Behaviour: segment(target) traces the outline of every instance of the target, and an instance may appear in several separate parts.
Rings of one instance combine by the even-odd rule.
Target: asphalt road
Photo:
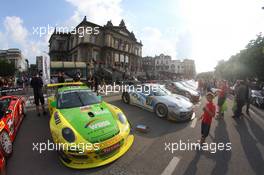
[[[28,112],[27,116],[23,122],[14,144],[14,151],[12,157],[8,160],[7,171],[8,175],[74,175],[101,174],[120,175],[133,174],[167,175],[171,174],[184,175],[192,175],[196,174],[207,175],[211,174],[216,175],[232,174],[247,175],[251,174],[264,175],[264,116],[251,110],[249,116],[245,115],[242,119],[233,120],[231,109],[232,105],[230,99],[228,102],[229,107],[224,119],[217,120],[213,120],[210,135],[207,140],[207,143],[231,143],[231,150],[217,151],[215,154],[213,147],[210,151],[180,150],[176,150],[176,145],[181,142],[188,143],[196,143],[200,136],[200,122],[195,119],[191,122],[177,123],[159,119],[154,114],[136,107],[127,105],[122,103],[119,96],[113,97],[105,98],[105,100],[121,108],[131,122],[133,127],[138,124],[144,124],[150,127],[150,131],[146,134],[140,133],[134,130],[135,140],[133,145],[127,153],[116,161],[103,167],[85,170],[76,170],[70,169],[62,165],[59,161],[55,151],[46,151],[40,154],[39,152],[33,150],[33,143],[42,142],[46,142],[51,139],[48,122],[50,117],[46,116],[37,117],[34,111]],[[196,105],[196,114],[200,117],[205,98],[200,105]],[[170,151],[166,145],[170,147]],[[174,150],[172,150],[172,143]]]

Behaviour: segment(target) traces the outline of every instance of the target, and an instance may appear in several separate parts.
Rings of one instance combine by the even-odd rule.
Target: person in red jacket
[[[201,125],[201,135],[200,145],[202,145],[205,141],[206,138],[209,134],[211,124],[212,120],[212,119],[215,115],[216,111],[216,107],[214,103],[213,104],[214,94],[210,92],[206,93],[207,103],[203,109],[204,112],[200,118],[202,120]]]

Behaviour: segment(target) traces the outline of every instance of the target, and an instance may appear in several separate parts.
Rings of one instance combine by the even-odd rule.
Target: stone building
[[[155,56],[155,70],[158,71],[168,71],[170,67],[171,60],[171,56],[162,54],[158,55],[160,56]]]
[[[94,69],[99,67],[105,69],[111,73],[114,69],[114,72],[124,73],[137,75],[142,72],[142,43],[136,39],[134,33],[129,31],[126,26],[124,21],[122,20],[118,26],[114,26],[111,21],[108,21],[106,25],[102,26],[88,21],[85,16],[83,20],[75,29],[76,32],[63,33],[63,32],[55,30],[51,36],[49,42],[49,53],[51,61],[51,70],[53,62],[82,62],[86,64],[88,71],[94,70]]]
[[[43,56],[36,56],[36,63],[38,72],[41,71],[43,71]]]
[[[196,75],[195,63],[194,60],[188,59],[184,59],[182,63],[184,68],[184,72],[183,73],[186,79],[187,78],[189,79],[192,78]]]
[[[13,63],[16,69],[20,72],[27,71],[27,64],[26,60],[22,54],[20,49],[14,48],[10,48],[12,49],[4,50],[0,50],[0,59],[4,59],[9,61],[9,62]]]
[[[143,71],[147,73],[145,74],[151,75],[149,74],[154,74],[155,72],[155,58],[148,56],[142,58],[142,63]]]
[[[188,59],[181,60],[177,59],[178,60],[172,60],[171,56],[162,54],[159,55],[154,57],[147,56],[143,58],[143,68],[145,73],[148,74],[152,74],[156,77],[165,77],[169,78],[166,76],[173,77],[189,78],[187,79],[194,78],[194,77],[196,73],[195,68],[195,64],[194,60]]]

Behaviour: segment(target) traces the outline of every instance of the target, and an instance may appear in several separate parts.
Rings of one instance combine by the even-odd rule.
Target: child
[[[206,95],[207,100],[208,102],[204,108],[203,109],[204,112],[200,118],[201,120],[202,118],[201,128],[201,132],[202,136],[200,142],[201,147],[202,145],[205,141],[206,138],[209,134],[211,124],[212,120],[213,117],[215,116],[216,108],[213,102],[214,94],[210,92],[209,91]]]

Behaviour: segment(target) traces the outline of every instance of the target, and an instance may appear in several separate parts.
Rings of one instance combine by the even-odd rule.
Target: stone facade
[[[195,68],[195,64],[194,60],[189,59],[179,60],[172,60],[171,56],[162,54],[161,54],[158,56],[153,57],[147,56],[148,57],[143,57],[143,68],[145,73],[146,71],[146,74],[154,74],[155,76],[159,76],[160,73],[168,72],[179,76],[183,76],[185,78],[192,78],[194,77],[196,73]]]
[[[23,56],[21,52],[21,50],[14,48],[6,50],[0,50],[0,59],[4,59],[10,61],[8,62],[12,62],[15,66],[16,69],[20,72],[27,71],[27,64],[26,60]]]
[[[52,61],[60,61],[81,62],[85,62],[88,68],[93,68],[99,66],[111,70],[116,70],[121,72],[132,73],[136,74],[142,71],[142,42],[138,42],[133,32],[128,31],[125,24],[123,19],[118,26],[114,26],[111,21],[108,21],[106,25],[102,26],[93,23],[86,20],[86,16],[83,20],[76,28],[77,32],[80,29],[88,27],[99,30],[96,34],[90,34],[84,33],[81,37],[79,33],[65,33],[54,31],[50,38],[49,54]]]

